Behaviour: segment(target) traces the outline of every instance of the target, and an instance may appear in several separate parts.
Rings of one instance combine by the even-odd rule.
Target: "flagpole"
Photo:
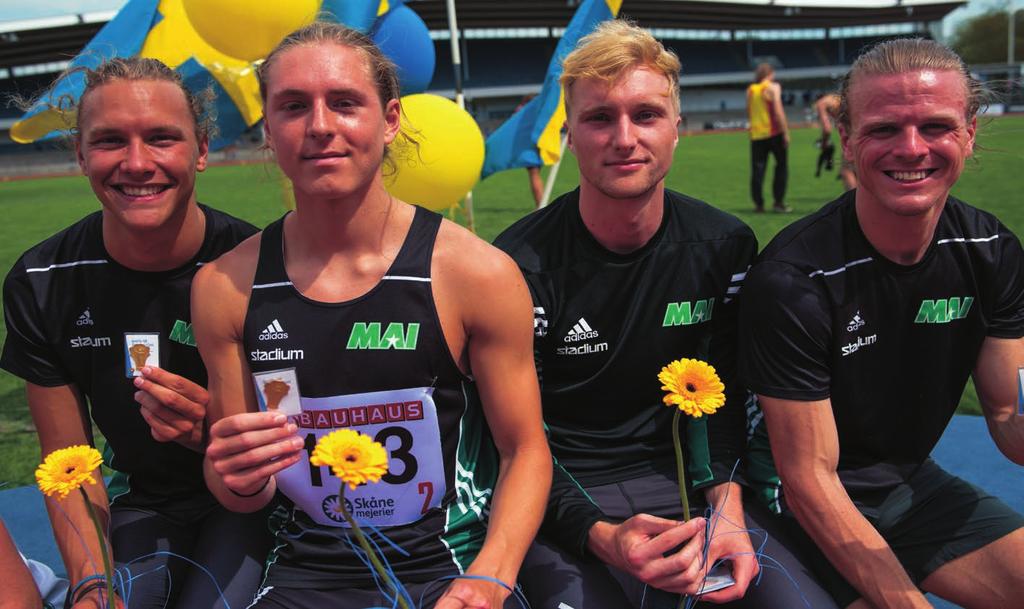
[[[463,93],[461,61],[461,56],[455,4],[454,0],[446,0],[447,13],[450,36],[450,43],[452,62],[454,72],[455,100],[460,109],[465,110],[465,101]],[[464,198],[468,227],[471,232],[475,233],[475,226],[473,210],[473,194],[471,189]]]
[[[549,203],[556,178],[560,168],[560,165],[565,155],[567,144],[567,137],[564,133],[561,138],[559,159],[552,165],[546,180],[545,186],[539,208],[543,208]]]

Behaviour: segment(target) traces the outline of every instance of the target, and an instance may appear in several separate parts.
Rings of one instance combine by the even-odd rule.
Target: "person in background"
[[[788,174],[788,148],[790,141],[790,134],[783,106],[781,85],[774,80],[775,72],[771,64],[761,63],[755,68],[754,83],[748,86],[746,95],[751,145],[751,194],[755,212],[764,212],[763,180],[766,172],[769,155],[774,157],[775,165],[772,183],[773,211],[783,213],[792,211],[785,203]]]

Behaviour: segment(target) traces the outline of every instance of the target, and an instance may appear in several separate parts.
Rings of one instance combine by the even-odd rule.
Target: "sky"
[[[0,0],[0,22],[99,11],[117,10],[124,5],[125,0]],[[993,6],[1005,5],[1007,1],[1011,2],[1019,9],[1024,9],[1024,0],[970,0],[967,6],[953,11],[943,22],[943,36],[949,36],[960,21],[965,18],[980,13]]]

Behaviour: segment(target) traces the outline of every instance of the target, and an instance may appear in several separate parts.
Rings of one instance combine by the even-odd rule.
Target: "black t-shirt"
[[[516,222],[494,242],[516,259],[532,292],[535,310],[535,351],[541,384],[543,409],[553,453],[559,463],[545,530],[580,551],[587,531],[601,513],[575,501],[581,494],[562,468],[585,487],[616,482],[660,471],[674,471],[671,425],[673,409],[664,405],[657,373],[670,361],[685,357],[703,359],[715,366],[728,390],[727,407],[710,417],[684,421],[689,481],[697,487],[727,480],[743,450],[745,391],[734,381],[736,296],[758,245],[752,231],[739,220],[703,202],[666,190],[662,225],[646,245],[630,254],[615,254],[599,244],[582,223],[578,189],[561,197],[551,205]]]
[[[0,362],[1,367],[33,384],[49,387],[76,384],[87,400],[91,415],[108,442],[106,464],[122,474],[120,482],[127,482],[134,501],[158,505],[168,500],[187,504],[193,498],[209,501],[201,469],[202,455],[172,442],[156,442],[133,397],[135,389],[127,368],[131,363],[126,344],[126,334],[157,334],[159,366],[204,386],[208,378],[192,337],[190,306],[190,282],[201,264],[211,261],[257,231],[251,224],[201,205],[206,221],[205,238],[196,256],[180,268],[163,272],[138,272],[119,265],[105,250],[102,234],[102,212],[95,212],[23,253],[6,277],[3,294],[7,336]],[[124,490],[119,486],[111,489],[111,500]]]
[[[1019,240],[993,216],[950,197],[939,220],[932,243],[921,261],[908,267],[894,263],[877,253],[862,233],[855,211],[853,191],[782,231],[764,250],[746,280],[740,326],[742,379],[752,392],[776,398],[807,401],[831,399],[840,445],[839,474],[855,500],[899,482],[928,457],[954,412],[985,337],[1017,338],[1024,335],[1024,257]]]

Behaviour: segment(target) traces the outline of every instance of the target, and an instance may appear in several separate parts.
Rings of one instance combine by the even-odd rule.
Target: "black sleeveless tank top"
[[[306,298],[293,287],[284,268],[283,217],[263,230],[257,269],[244,325],[244,344],[261,408],[280,408],[296,423],[307,450],[299,462],[277,475],[278,489],[286,498],[271,519],[278,542],[270,558],[266,584],[289,588],[310,587],[321,589],[374,585],[370,570],[358,557],[339,509],[340,500],[373,539],[402,582],[423,582],[464,570],[477,554],[485,536],[487,511],[498,471],[498,460],[472,379],[462,374],[448,349],[435,306],[430,273],[433,248],[442,217],[419,207],[396,260],[378,284],[360,297],[341,303],[323,303]],[[350,428],[376,438],[389,452],[389,471],[379,483],[362,486],[339,497],[340,480],[326,467],[311,466],[308,459],[319,437],[339,428]]]

